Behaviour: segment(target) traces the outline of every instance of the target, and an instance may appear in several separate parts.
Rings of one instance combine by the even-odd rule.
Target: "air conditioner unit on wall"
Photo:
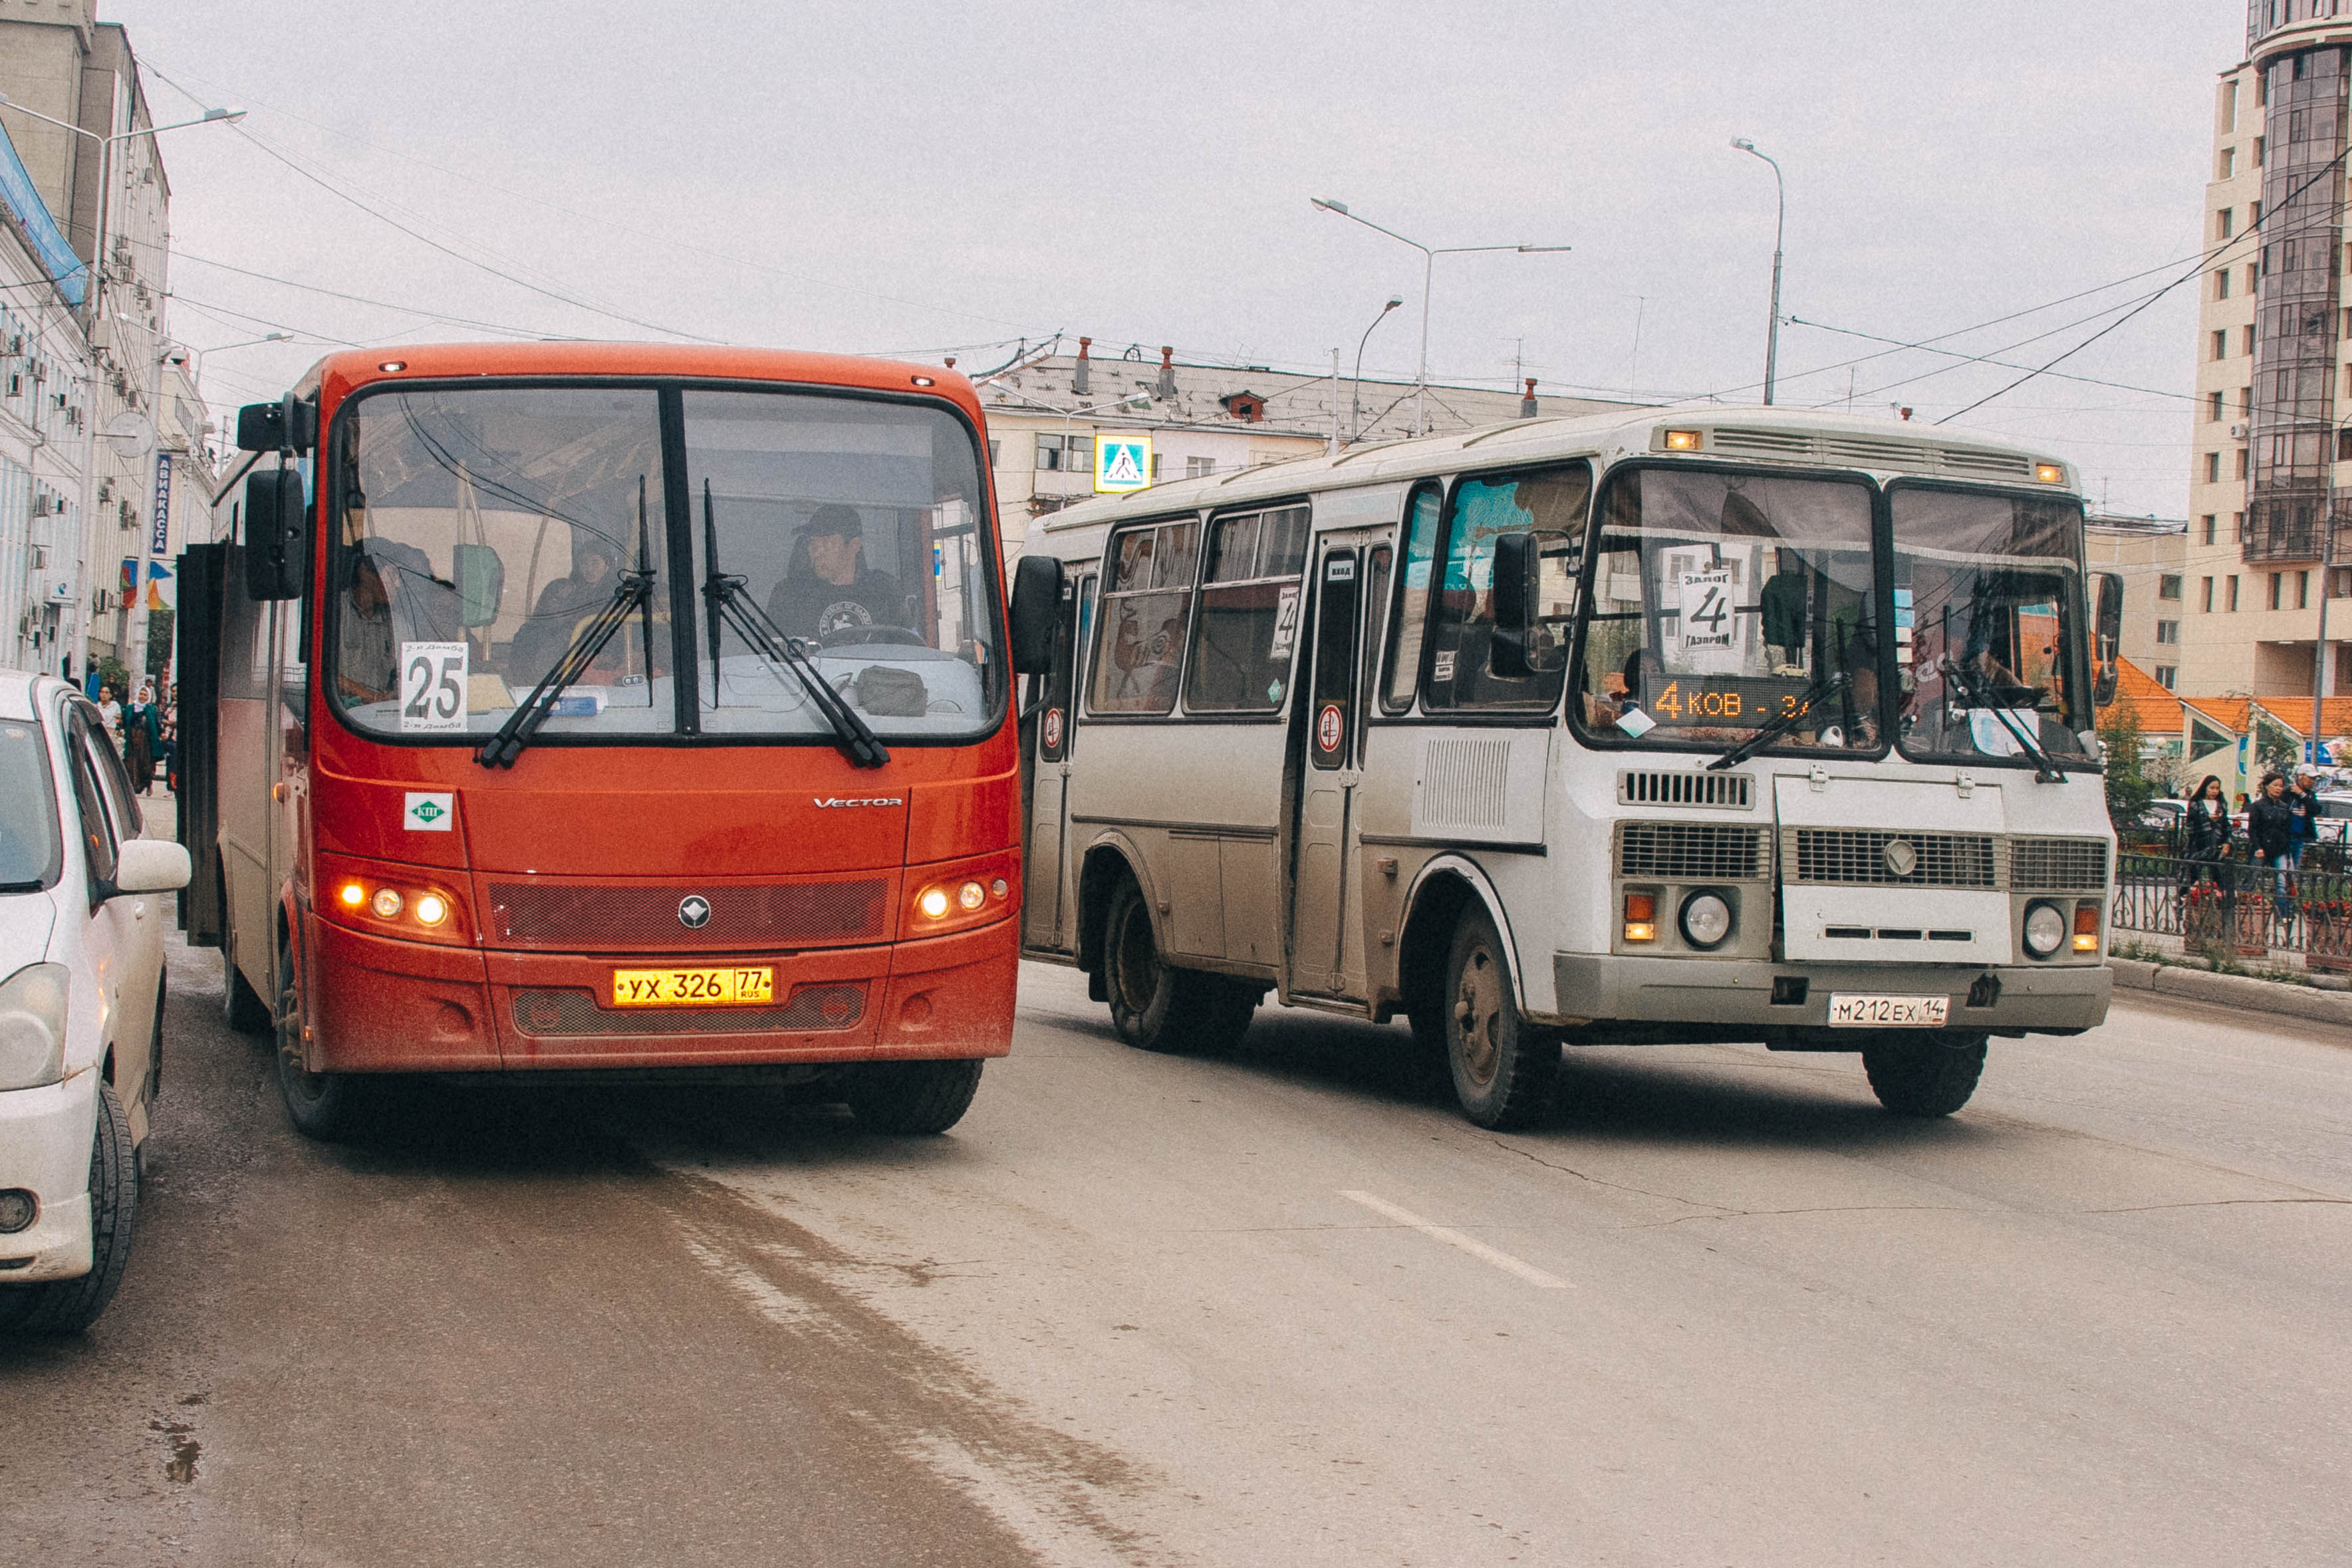
[[[2250,426],[2245,423],[2231,424],[2229,432],[2231,438],[2240,440],[2247,439],[2250,433]]]

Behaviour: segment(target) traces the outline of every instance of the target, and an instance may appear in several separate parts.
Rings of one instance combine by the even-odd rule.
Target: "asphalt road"
[[[83,1341],[0,1347],[0,1563],[247,1564],[1161,1563],[1232,1564],[2315,1563],[2352,1552],[2352,1037],[2173,1004],[2120,1004],[2108,1027],[2075,1041],[1996,1042],[1984,1089],[1958,1118],[1923,1125],[1883,1115],[1852,1059],[1717,1047],[1577,1051],[1559,1114],[1524,1134],[1483,1133],[1413,1081],[1397,1031],[1266,1009],[1234,1059],[1159,1058],[1124,1049],[1071,973],[1030,969],[1014,1057],[991,1067],[971,1115],[940,1140],[866,1137],[836,1111],[738,1091],[423,1092],[383,1135],[358,1147],[310,1145],[286,1128],[259,1045],[220,1026],[217,955],[174,948],[165,1069],[140,1237],[123,1293]]]

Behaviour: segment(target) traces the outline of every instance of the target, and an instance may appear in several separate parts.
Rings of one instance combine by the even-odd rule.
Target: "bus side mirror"
[[[1065,578],[1064,563],[1055,557],[1024,555],[1016,563],[1010,611],[1010,661],[1015,675],[1044,674],[1051,667]]]
[[[307,510],[301,476],[297,469],[283,468],[257,471],[248,476],[243,510],[246,531],[244,557],[247,595],[254,601],[290,600],[301,597],[308,558],[305,524]]]
[[[469,630],[490,625],[497,619],[502,601],[504,580],[502,559],[492,546],[459,542],[453,547],[454,575],[460,603],[462,626]]]
[[[309,452],[316,444],[318,412],[316,404],[290,394],[278,402],[249,405],[239,408],[236,443],[240,450],[261,452],[293,450],[297,452]]]
[[[2123,625],[2125,588],[2124,578],[2116,573],[2099,574],[2095,628],[2094,707],[2105,707],[2114,702],[2119,685],[2119,651]]]
[[[1538,541],[1531,531],[1515,531],[1495,536],[1492,560],[1491,594],[1494,634],[1489,647],[1492,673],[1501,679],[1525,679],[1535,673],[1528,641],[1538,616],[1536,601],[1539,566]]]

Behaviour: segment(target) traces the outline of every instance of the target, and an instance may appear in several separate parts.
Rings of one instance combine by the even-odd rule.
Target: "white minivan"
[[[94,1321],[115,1293],[126,1263],[138,1199],[139,1157],[158,1082],[163,996],[163,931],[173,916],[164,896],[189,882],[191,858],[179,844],[142,838],[139,805],[94,708],[61,679],[0,670],[0,1331],[72,1332]]]

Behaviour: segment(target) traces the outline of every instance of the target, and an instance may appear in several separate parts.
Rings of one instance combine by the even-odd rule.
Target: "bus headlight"
[[[2024,921],[2023,941],[2027,952],[2036,959],[2046,959],[2054,955],[2065,942],[2069,934],[2070,920],[2055,905],[2046,902],[2036,902],[2028,907]]]
[[[404,898],[398,890],[389,888],[380,888],[373,896],[371,906],[376,917],[388,921],[396,918],[404,908]]]
[[[427,926],[437,926],[448,916],[448,903],[436,894],[428,892],[421,895],[414,904],[414,916],[419,922]]]
[[[1727,900],[1717,892],[1703,891],[1691,894],[1682,904],[1679,918],[1680,933],[1691,946],[1704,950],[1717,947],[1730,933],[1733,923],[1732,912]]]

